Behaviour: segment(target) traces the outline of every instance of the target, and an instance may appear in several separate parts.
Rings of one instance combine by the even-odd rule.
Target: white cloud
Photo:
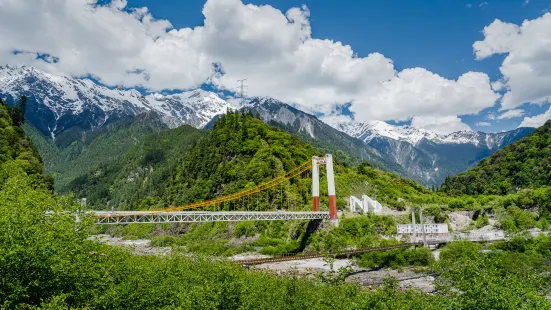
[[[501,104],[503,110],[513,109],[527,102],[535,104],[543,104],[551,100],[551,52],[551,14],[547,13],[537,19],[525,20],[520,26],[510,23],[505,23],[497,19],[483,30],[484,40],[475,42],[473,46],[477,59],[483,59],[496,54],[507,54],[500,68],[503,78],[501,82],[507,91],[502,99]]]
[[[396,71],[392,60],[379,53],[373,53],[359,58],[351,47],[335,41],[312,38],[309,19],[310,13],[306,7],[291,9],[284,13],[270,6],[245,5],[239,0],[208,0],[203,9],[204,25],[193,28],[173,29],[169,21],[155,19],[146,8],[127,8],[127,0],[114,0],[107,5],[98,5],[96,0],[38,0],[31,2],[8,0],[0,0],[0,62],[12,64],[29,64],[51,73],[79,76],[92,75],[107,85],[142,86],[150,90],[195,88],[207,81],[222,89],[235,90],[236,79],[248,78],[248,93],[252,96],[269,96],[297,105],[303,109],[332,115],[338,105],[351,102],[350,109],[359,121],[382,119],[406,120],[415,114],[418,119],[444,119],[453,115],[474,114],[494,105],[499,96],[492,88],[489,77],[485,73],[468,72],[453,80],[447,79],[422,68],[413,68]],[[45,53],[57,57],[58,61],[49,63],[36,59],[36,53]],[[14,55],[13,50],[19,50],[27,52]],[[458,128],[466,127],[456,122]],[[347,121],[341,117],[335,119]]]
[[[462,131],[471,131],[472,129],[467,124],[463,123],[461,119],[456,116],[433,117],[429,116],[414,116],[411,122],[411,126],[418,128],[421,128],[441,134],[448,134],[453,132]]]
[[[479,4],[479,7],[483,7],[489,4],[487,3],[489,2],[483,2]]]
[[[99,5],[93,0],[39,0],[30,2],[24,1],[0,0],[0,62],[16,65],[26,64],[35,66],[50,73],[77,76],[93,75],[108,85],[118,85],[131,86],[142,85],[153,90],[196,87],[209,77],[211,65],[204,55],[195,47],[189,31],[165,31],[173,27],[167,20],[155,20],[146,8],[128,9],[124,0],[117,0],[105,5]],[[45,53],[59,58],[58,63],[47,63],[36,59],[36,53]],[[13,50],[26,51],[14,56]]]
[[[475,114],[486,108],[493,106],[499,95],[493,92],[491,88],[489,78],[486,74],[474,72],[465,73],[455,81],[446,79],[422,68],[404,69],[390,79],[362,92],[363,96],[353,102],[349,109],[356,114],[356,119],[363,121],[371,118],[405,120],[412,114],[422,116],[431,116],[438,117],[462,114]]]
[[[498,80],[491,83],[491,86],[494,91],[500,91],[504,89],[505,88],[505,84],[501,81]]]
[[[551,119],[551,105],[548,110],[542,114],[531,117],[525,117],[521,123],[518,127],[538,127],[543,125],[546,121]]]
[[[466,4],[467,9],[468,8],[471,8],[472,6],[472,4],[468,3],[470,4]]]
[[[349,125],[353,123],[353,121],[350,117],[340,114],[333,113],[331,114],[322,116],[320,119],[321,120],[327,124],[328,124],[338,129],[338,125]]]
[[[485,116],[486,121],[487,120],[495,120],[497,119],[497,115],[495,113],[491,112],[489,113]]]
[[[500,120],[505,119],[509,119],[523,116],[525,112],[521,109],[512,109],[514,110],[509,110],[503,113],[496,118]]]
[[[478,122],[477,121],[476,126],[481,127],[486,127],[491,126],[491,123],[487,122]]]

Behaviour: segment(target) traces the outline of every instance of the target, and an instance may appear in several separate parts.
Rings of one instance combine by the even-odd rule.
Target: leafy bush
[[[432,253],[429,249],[421,247],[423,248],[405,249],[394,249],[386,251],[376,251],[363,254],[358,260],[358,265],[361,267],[371,268],[378,267],[382,267],[386,268],[389,267],[395,269],[410,266],[429,266],[434,260]]]
[[[538,217],[535,213],[524,210],[514,205],[509,205],[506,209],[501,211],[498,216],[500,227],[506,231],[511,232],[516,232],[540,226],[537,221]]]
[[[457,261],[463,258],[470,258],[475,256],[481,248],[480,244],[470,242],[466,241],[457,241],[448,244],[440,250],[440,261],[446,263],[448,262]]]
[[[475,247],[466,243],[453,244],[454,250],[441,252],[441,260],[435,270],[441,274],[437,280],[437,289],[451,298],[457,301],[460,309],[551,309],[551,303],[546,298],[551,292],[549,267],[540,259],[532,255],[522,253],[500,252],[481,253],[474,251]],[[468,250],[461,253],[461,249]]]
[[[365,215],[341,219],[337,227],[329,227],[323,228],[317,233],[312,236],[309,245],[311,250],[319,252],[325,252],[323,251],[334,252],[350,248],[363,248],[372,246],[396,243],[398,241],[382,239],[382,235],[386,234],[388,235],[396,233],[396,222],[391,216],[380,216],[369,213]]]

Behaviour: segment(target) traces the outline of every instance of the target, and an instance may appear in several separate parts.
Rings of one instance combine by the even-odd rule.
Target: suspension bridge
[[[174,206],[160,210],[134,211],[93,211],[96,224],[163,223],[195,222],[238,221],[308,220],[328,220],[337,221],[338,216],[337,212],[333,163],[333,156],[328,154],[323,157],[313,157],[311,161],[307,161],[292,169],[284,174],[250,188],[231,194],[203,201],[196,202],[180,206]],[[328,205],[329,211],[320,211],[320,166],[326,166]],[[307,207],[311,198],[311,211],[303,211]]]

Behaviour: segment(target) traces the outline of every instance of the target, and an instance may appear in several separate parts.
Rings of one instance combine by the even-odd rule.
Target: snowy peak
[[[30,104],[27,117],[45,134],[55,136],[55,134],[77,124],[85,129],[100,127],[111,120],[134,116],[147,111],[156,111],[170,127],[187,124],[200,128],[204,126],[215,116],[235,109],[232,105],[220,98],[214,93],[199,89],[166,95],[155,93],[144,96],[138,91],[134,89],[113,89],[100,85],[89,79],[78,79],[69,77],[52,75],[28,66],[15,67],[11,66],[0,66],[0,98],[13,102],[18,100],[23,94],[29,98]]]
[[[366,143],[370,142],[374,139],[380,137],[384,137],[399,141],[405,141],[415,146],[423,141],[427,141],[437,144],[471,144],[477,146],[483,146],[492,149],[496,149],[502,146],[505,140],[512,135],[515,135],[518,130],[500,133],[487,133],[471,131],[459,131],[445,135],[441,135],[431,131],[410,126],[395,126],[382,121],[372,121],[370,122],[336,126],[337,128],[353,137],[360,139]]]
[[[316,126],[315,122],[321,122],[314,117],[287,104],[275,99],[267,97],[259,97],[253,99],[247,103],[243,104],[243,108],[259,113],[261,118],[267,123],[274,121],[293,127],[294,131],[307,133],[312,138],[316,138],[315,128]]]
[[[148,107],[153,110],[158,112],[162,115],[172,118],[180,122],[180,124],[189,124],[201,128],[205,126],[209,121],[217,115],[224,114],[230,110],[234,110],[234,107],[224,100],[218,97],[215,93],[200,90],[195,90],[168,95],[164,95],[157,93],[151,94],[145,97]]]
[[[366,142],[368,142],[377,137],[386,137],[395,140],[399,140],[406,141],[414,145],[423,139],[433,140],[438,139],[438,134],[424,129],[420,129],[409,126],[394,126],[382,121],[373,121],[369,122],[347,125],[341,125],[338,129],[343,131],[353,137],[358,138]]]

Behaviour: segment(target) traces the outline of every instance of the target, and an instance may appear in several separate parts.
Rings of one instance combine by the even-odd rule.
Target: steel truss
[[[167,212],[157,211],[153,212],[119,211],[94,211],[95,219],[95,224],[119,224],[142,223],[167,223],[190,222],[207,222],[230,221],[263,221],[286,220],[326,220],[330,218],[329,212],[291,212],[283,211],[269,212],[247,211],[223,212],[181,211]]]

